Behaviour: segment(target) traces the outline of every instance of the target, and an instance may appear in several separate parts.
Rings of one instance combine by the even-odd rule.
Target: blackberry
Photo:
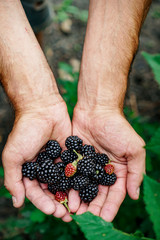
[[[90,202],[97,196],[98,192],[98,186],[95,184],[90,184],[90,185],[83,187],[85,188],[80,189],[79,194],[79,195],[81,199],[82,200],[86,203],[89,203]]]
[[[50,184],[52,183],[48,184],[48,189],[51,193],[56,194],[57,191],[59,191],[58,185],[56,184]]]
[[[86,157],[83,158],[83,159],[78,162],[77,168],[77,172],[78,172],[83,175],[86,176],[91,176],[95,175],[96,171],[95,173],[95,166],[94,162],[90,159],[89,159]]]
[[[78,175],[74,177],[72,181],[72,188],[75,190],[79,190],[83,188],[89,184],[90,180],[89,178],[85,176]]]
[[[105,173],[103,177],[100,182],[101,185],[110,186],[114,184],[117,178],[115,173],[113,173],[110,175],[106,173]]]
[[[65,191],[70,189],[71,187],[71,178],[67,178],[64,173],[62,175],[61,173],[60,180],[57,184],[57,186],[59,189],[59,191]]]
[[[95,158],[96,162],[101,165],[104,166],[109,163],[109,159],[107,155],[102,153],[103,154],[97,153],[96,152]]]
[[[63,162],[59,162],[54,165],[58,168],[60,174],[62,174],[63,173],[65,168],[65,164]]]
[[[32,180],[36,179],[37,173],[37,171],[38,163],[34,162],[27,162],[23,164],[22,169],[22,173],[23,177],[26,177],[30,179],[31,180]]]
[[[44,150],[42,153],[41,151],[38,155],[36,162],[39,164],[43,163],[45,161],[50,159],[46,152]]]
[[[46,160],[46,161],[42,163],[39,167],[39,172],[38,170],[37,176],[38,180],[42,183],[52,183],[56,182],[60,180],[60,175],[58,167],[49,160]]]
[[[95,148],[93,146],[85,144],[86,145],[82,146],[81,153],[85,156],[89,155],[88,154],[88,152],[95,153]]]
[[[95,173],[93,177],[93,180],[97,182],[98,184],[102,181],[101,180],[103,177],[105,173],[104,169],[103,168],[100,164],[96,164],[95,169]]]
[[[46,152],[48,156],[52,159],[58,158],[60,156],[62,149],[59,144],[56,140],[49,140],[46,145]]]
[[[67,148],[68,149],[72,149],[73,150],[80,151],[82,149],[82,145],[83,141],[77,136],[70,136],[66,139],[65,144]]]
[[[77,154],[75,152],[74,153],[72,149],[68,149],[70,150],[64,150],[61,155],[60,157],[62,161],[66,164],[71,163],[78,158]]]

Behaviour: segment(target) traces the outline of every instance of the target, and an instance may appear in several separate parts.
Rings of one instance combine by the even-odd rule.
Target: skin
[[[115,169],[118,179],[113,187],[100,186],[98,195],[89,205],[80,202],[78,192],[71,190],[69,194],[69,206],[72,212],[79,214],[88,210],[108,221],[112,221],[116,214],[124,198],[127,190],[131,198],[138,199],[142,175],[145,171],[145,157],[144,142],[128,123],[123,114],[123,103],[126,90],[129,69],[138,46],[138,40],[140,29],[149,8],[150,0],[134,1],[110,0],[90,1],[89,14],[78,88],[78,101],[74,111],[72,126],[68,115],[66,105],[59,94],[54,77],[26,18],[20,2],[8,0],[4,1],[0,0],[0,14],[1,18],[0,25],[0,71],[1,81],[7,94],[15,109],[15,122],[4,149],[2,157],[5,175],[5,185],[12,195],[14,207],[19,207],[23,204],[25,195],[38,208],[46,214],[52,214],[66,221],[71,221],[71,218],[64,207],[59,203],[55,201],[53,194],[48,192],[45,185],[39,185],[36,180],[32,181],[25,178],[23,182],[21,171],[23,162],[34,160],[41,149],[49,139],[57,139],[63,147],[65,138],[72,134],[77,135],[83,139],[85,143],[95,146],[97,151],[106,153],[114,163]]]

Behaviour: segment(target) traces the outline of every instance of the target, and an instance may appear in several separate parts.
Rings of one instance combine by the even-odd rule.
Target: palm
[[[77,135],[83,139],[85,143],[90,144],[94,146],[98,152],[102,152],[107,154],[114,164],[115,168],[115,172],[117,176],[117,181],[113,186],[109,188],[104,186],[100,186],[98,195],[89,205],[82,203],[78,209],[78,213],[81,213],[85,211],[90,211],[95,214],[99,215],[108,221],[112,221],[116,214],[120,205],[125,197],[126,191],[126,183],[127,185],[128,192],[133,199],[137,198],[136,190],[140,181],[142,177],[142,173],[144,170],[144,166],[145,152],[142,147],[144,144],[143,140],[138,136],[129,124],[124,117],[117,113],[98,111],[90,113],[82,110],[76,110],[74,115],[73,122],[73,131],[74,135]],[[76,195],[77,199],[79,197]],[[76,194],[72,193],[74,195]]]
[[[55,216],[60,217],[65,216],[66,211],[64,207],[60,204],[54,201],[54,196],[47,191],[42,184],[41,188],[36,180],[32,181],[25,178],[22,184],[22,177],[21,170],[22,164],[26,161],[32,161],[43,147],[49,139],[56,139],[60,144],[63,148],[64,143],[64,139],[71,134],[71,125],[67,111],[64,103],[61,103],[49,108],[44,111],[42,110],[35,111],[31,113],[26,113],[21,116],[16,118],[14,126],[12,131],[9,137],[3,153],[3,162],[5,173],[5,185],[10,191],[12,195],[18,197],[18,204],[15,206],[19,207],[23,203],[25,192],[28,199],[31,200],[34,205],[44,212],[48,214],[55,212]],[[70,220],[69,216],[67,220]]]

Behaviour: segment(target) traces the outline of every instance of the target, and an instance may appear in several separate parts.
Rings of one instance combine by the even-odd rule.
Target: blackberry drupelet
[[[22,169],[22,173],[23,177],[26,177],[30,179],[31,180],[32,180],[36,179],[37,175],[37,171],[38,163],[34,162],[27,162],[23,164]]]
[[[62,149],[59,144],[56,140],[49,140],[46,145],[46,152],[48,156],[52,159],[58,158],[60,156]]]
[[[70,150],[64,150],[61,155],[60,157],[62,161],[66,164],[71,163],[78,158],[77,154],[75,152],[74,153],[72,149],[68,149]]]
[[[86,203],[89,203],[90,202],[97,196],[98,192],[98,186],[95,184],[91,184],[87,186],[86,186],[82,189],[80,189],[79,194],[79,195],[81,199],[82,200]]]
[[[89,159],[86,157],[83,158],[83,159],[78,162],[77,168],[77,172],[78,172],[83,175],[86,176],[91,176],[95,175],[96,171],[95,173],[95,166],[94,162],[90,159]]]
[[[48,189],[51,193],[56,194],[57,191],[59,191],[59,188],[57,184],[55,183],[51,184],[50,182],[48,185]]]
[[[98,185],[101,181],[101,180],[103,177],[105,173],[104,169],[103,168],[100,164],[96,164],[95,167],[95,173],[93,177],[92,177],[95,182],[97,182]]]
[[[50,159],[46,152],[44,150],[42,153],[41,151],[38,155],[36,162],[39,164],[43,163],[45,161]]]
[[[60,180],[60,175],[59,170],[56,166],[56,165],[51,162],[50,160],[47,160],[44,162],[39,166],[39,170],[37,174],[37,179],[42,183],[52,183],[56,182]]]
[[[72,181],[72,188],[75,190],[79,190],[83,188],[88,185],[89,185],[90,181],[90,179],[89,178],[85,176],[78,175],[74,177]]]
[[[98,153],[97,152],[95,157],[96,163],[97,163],[103,166],[105,166],[107,163],[108,165],[109,159],[107,155],[102,153],[103,154]]]
[[[72,149],[73,150],[80,151],[82,149],[82,145],[83,141],[77,136],[70,136],[66,139],[65,144],[67,148],[68,149]]]
[[[115,173],[113,173],[110,175],[106,173],[105,173],[103,177],[100,182],[101,185],[110,186],[114,184],[117,178]]]

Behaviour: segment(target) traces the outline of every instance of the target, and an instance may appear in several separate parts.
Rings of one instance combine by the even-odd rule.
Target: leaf
[[[153,72],[155,76],[155,78],[159,85],[160,83],[160,54],[154,54],[154,55],[146,53],[147,52],[142,52],[142,56],[143,55],[145,59],[148,63],[152,69]]]
[[[39,223],[43,222],[46,217],[46,215],[44,213],[37,209],[33,210],[35,211],[32,211],[30,218],[32,221],[33,222],[39,222]]]
[[[112,223],[109,223],[103,220],[102,218],[95,216],[89,212],[87,212],[81,215],[73,215],[72,217],[77,223],[79,225],[85,236],[88,240],[108,240],[112,239],[117,240],[136,240],[145,239],[147,238],[142,238],[129,234],[125,233],[114,228]]]
[[[159,126],[158,131],[157,129],[155,133],[149,142],[146,146],[145,148],[148,149],[157,154],[160,155],[160,128]]]
[[[4,176],[4,171],[2,167],[0,167],[0,178],[3,178]]]
[[[58,66],[59,68],[64,70],[66,72],[70,74],[72,74],[73,71],[72,66],[64,62],[59,62]]]
[[[150,216],[151,221],[153,222],[153,226],[157,239],[160,239],[160,183],[159,183],[147,176],[144,176],[144,201],[146,205],[146,209]]]

